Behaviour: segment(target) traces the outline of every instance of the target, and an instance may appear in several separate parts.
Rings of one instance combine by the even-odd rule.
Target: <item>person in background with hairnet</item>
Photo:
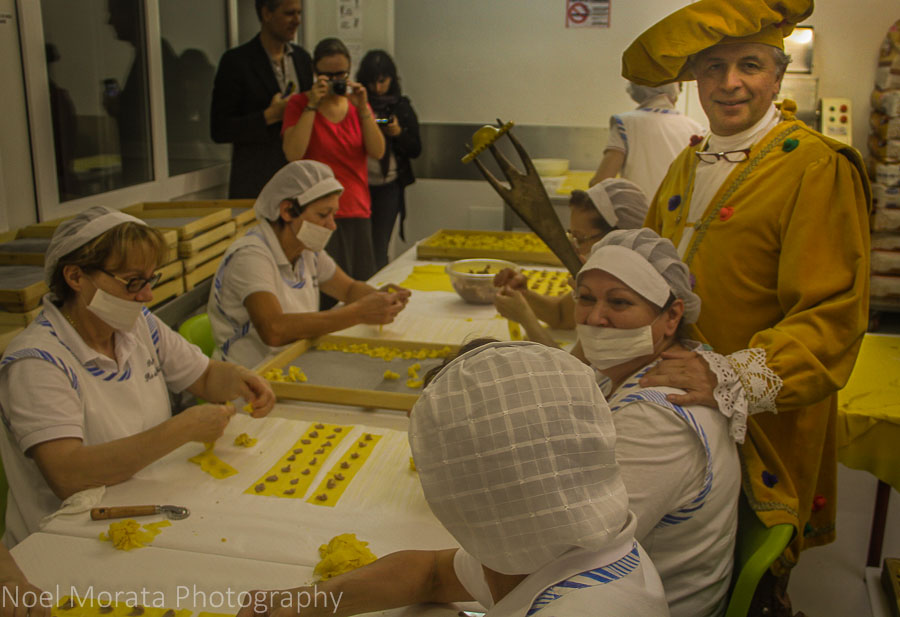
[[[86,489],[124,482],[141,469],[189,441],[212,442],[221,436],[235,409],[227,402],[242,398],[250,404],[253,417],[265,416],[273,407],[276,397],[264,379],[237,365],[211,360],[151,314],[143,305],[153,299],[152,286],[160,279],[156,269],[166,249],[161,233],[133,216],[96,206],[59,225],[48,247],[45,260],[45,279],[51,291],[43,298],[43,309],[32,323],[11,341],[0,362],[0,408],[5,429],[0,448],[10,488],[4,542],[10,547],[39,529],[40,519],[57,509],[66,498]],[[187,391],[215,404],[195,405],[172,417],[168,391]]]
[[[849,379],[868,323],[871,193],[863,160],[855,149],[817,133],[795,117],[796,103],[787,99],[778,107],[774,102],[790,59],[784,52],[784,38],[813,12],[813,0],[698,0],[669,15],[642,33],[622,55],[623,76],[651,86],[696,78],[700,101],[710,125],[710,136],[683,151],[673,163],[650,205],[646,225],[671,240],[695,277],[694,292],[704,300],[703,314],[691,328],[691,337],[712,346],[715,352],[673,352],[644,377],[644,385],[671,385],[687,392],[669,397],[677,404],[700,403],[748,414],[747,437],[740,448],[744,496],[765,527],[789,523],[794,529],[794,538],[757,587],[757,597],[770,615],[793,615],[786,592],[790,569],[796,564],[802,550],[832,542],[835,536],[837,489],[837,392]]]
[[[609,124],[609,138],[597,171],[588,184],[593,186],[605,179],[619,176],[634,182],[650,197],[654,195],[670,164],[681,151],[689,145],[693,136],[702,136],[706,130],[694,120],[680,113],[674,106],[682,87],[676,83],[651,88],[630,81],[626,90],[639,107],[635,110],[611,116]]]
[[[572,353],[598,371],[600,386],[609,403],[617,433],[616,455],[637,521],[636,538],[643,544],[660,573],[672,617],[711,617],[723,615],[727,604],[737,523],[737,501],[740,489],[740,471],[735,441],[743,437],[745,416],[726,417],[715,408],[703,405],[681,406],[669,402],[665,395],[684,391],[666,387],[642,388],[638,381],[667,351],[693,349],[699,344],[685,340],[681,325],[696,322],[700,312],[700,300],[691,290],[690,274],[670,241],[647,229],[613,231],[596,244],[576,279],[574,318],[579,341]]]
[[[494,342],[465,352],[448,362],[428,384],[410,414],[409,440],[424,495],[433,513],[459,544],[460,548],[395,552],[363,567],[318,584],[315,591],[342,595],[337,606],[282,607],[279,594],[270,594],[267,608],[243,608],[237,617],[355,614],[426,602],[478,601],[491,617],[521,617],[539,610],[551,615],[657,617],[669,615],[656,569],[633,536],[636,524],[615,458],[616,436],[610,414],[591,369],[566,352],[530,342]],[[306,588],[290,590],[295,598]]]
[[[343,188],[327,165],[317,161],[302,160],[287,163],[265,186],[253,206],[260,224],[229,247],[215,275],[210,291],[208,310],[218,356],[251,368],[286,344],[343,329],[360,323],[389,324],[405,306],[411,292],[395,285],[388,285],[380,290],[352,278],[339,267],[324,248],[336,227],[334,218]],[[330,310],[319,311],[319,290],[346,304]]]
[[[584,191],[574,190],[569,200],[570,214],[569,237],[583,262],[592,246],[611,231],[618,229],[635,229],[641,227],[647,211],[648,203],[647,197],[635,183],[623,179],[609,178]],[[556,347],[551,335],[540,325],[542,320],[549,328],[572,330],[575,326],[573,316],[574,302],[570,294],[553,297],[537,293],[528,289],[528,279],[521,273],[506,267],[494,277],[494,285],[500,287],[493,303],[502,316],[523,326],[529,340]]]

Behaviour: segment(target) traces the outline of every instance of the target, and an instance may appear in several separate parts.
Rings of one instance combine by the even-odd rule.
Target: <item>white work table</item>
[[[241,413],[233,418],[215,448],[215,454],[239,472],[225,479],[216,479],[187,459],[203,450],[203,444],[190,443],[142,470],[126,482],[95,492],[90,501],[68,513],[61,512],[12,551],[26,575],[39,587],[66,595],[72,585],[110,591],[157,590],[173,600],[165,606],[234,614],[238,608],[220,608],[189,599],[174,606],[183,585],[195,585],[208,596],[214,591],[284,588],[313,582],[312,569],[319,560],[318,547],[340,533],[355,533],[379,557],[400,549],[442,549],[457,545],[431,513],[423,497],[416,472],[410,469],[406,414],[398,412],[281,401],[267,418],[255,419]],[[336,333],[348,336],[457,345],[478,335],[509,339],[509,327],[492,305],[473,305],[463,302],[454,292],[413,290],[409,304],[393,323],[383,327],[362,325]],[[347,426],[346,438],[330,453],[302,498],[269,497],[244,492],[253,487],[304,433],[316,422]],[[191,515],[162,528],[149,547],[123,552],[98,539],[111,522],[90,520],[89,506],[151,505],[169,504],[189,507]],[[331,507],[306,502],[335,462],[367,432],[382,436],[335,506]],[[416,260],[414,247],[369,280],[372,285],[402,284],[417,265],[447,263]],[[394,615],[456,615],[458,607],[418,607],[384,613]],[[234,438],[243,432],[259,441],[249,449],[234,445]],[[135,518],[142,524],[162,521],[163,515]],[[572,333],[554,332],[556,339],[572,339]],[[534,267],[556,271],[560,268]]]

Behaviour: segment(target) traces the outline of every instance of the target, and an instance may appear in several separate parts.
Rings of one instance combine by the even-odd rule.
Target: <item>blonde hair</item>
[[[139,248],[144,256],[149,258],[154,264],[154,268],[159,266],[166,252],[165,239],[160,231],[152,227],[132,222],[126,222],[114,227],[60,258],[53,273],[50,287],[55,297],[55,303],[60,305],[74,296],[74,291],[66,281],[63,272],[65,266],[72,265],[80,267],[83,271],[102,270],[116,270],[125,263],[129,255]]]

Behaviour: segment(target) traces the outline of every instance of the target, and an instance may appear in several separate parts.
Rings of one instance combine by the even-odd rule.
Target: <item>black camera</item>
[[[347,94],[348,86],[346,80],[340,79],[332,79],[329,84],[330,89],[332,93],[342,96]]]

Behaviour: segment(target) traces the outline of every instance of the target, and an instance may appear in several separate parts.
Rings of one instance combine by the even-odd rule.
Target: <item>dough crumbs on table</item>
[[[336,576],[374,562],[377,558],[368,547],[368,542],[357,539],[355,533],[345,533],[334,537],[328,543],[319,546],[320,562],[315,566],[314,573],[321,580],[327,580]]]
[[[316,505],[335,506],[350,483],[363,466],[378,442],[383,435],[365,433],[355,446],[351,446],[327,473],[307,502]]]
[[[318,423],[308,428],[294,444],[258,479],[245,490],[245,494],[298,499],[304,497],[309,487],[331,452],[354,427]]]

